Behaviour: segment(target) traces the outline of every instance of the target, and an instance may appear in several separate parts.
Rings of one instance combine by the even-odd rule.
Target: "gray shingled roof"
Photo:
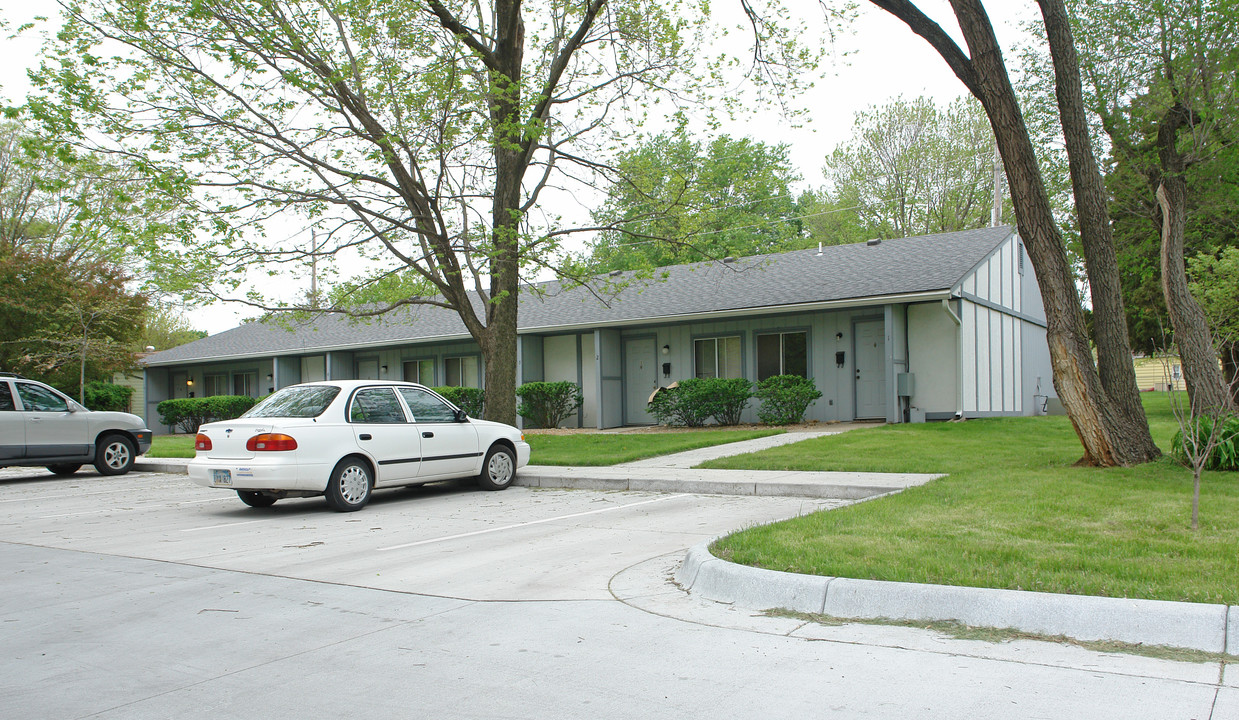
[[[804,304],[838,302],[951,289],[1015,231],[1010,227],[1002,227],[888,240],[872,246],[863,243],[811,249],[741,259],[731,263],[701,263],[664,268],[655,274],[657,280],[621,282],[619,290],[601,291],[606,303],[579,286],[563,290],[557,282],[547,283],[521,297],[519,329],[541,331],[642,322],[662,318]],[[251,323],[147,357],[146,365],[162,365],[260,355],[298,354],[332,349],[466,338],[468,333],[454,311],[432,306],[416,306],[368,323],[327,315],[302,323]],[[602,280],[631,281],[631,273]]]

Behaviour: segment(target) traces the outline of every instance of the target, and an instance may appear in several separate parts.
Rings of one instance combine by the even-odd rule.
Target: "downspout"
[[[953,310],[950,305],[950,298],[943,298],[941,302],[944,310],[952,320],[957,327],[958,345],[956,368],[957,372],[956,410],[955,415],[955,420],[963,420],[963,415],[962,391],[964,378],[963,367],[964,353],[962,327],[962,320]]]

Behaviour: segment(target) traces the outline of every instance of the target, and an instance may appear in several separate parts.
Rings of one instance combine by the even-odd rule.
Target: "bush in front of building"
[[[471,417],[482,418],[485,404],[484,390],[478,388],[446,386],[433,388],[434,391],[458,407]]]
[[[131,398],[134,391],[132,387],[101,381],[93,381],[85,385],[83,389],[83,395],[86,407],[94,411],[107,411],[128,412]]]
[[[162,424],[178,428],[184,433],[197,433],[200,426],[206,422],[234,419],[256,404],[257,399],[247,396],[235,396],[222,395],[200,398],[185,398],[165,400],[159,403],[156,408]]]
[[[545,428],[555,428],[580,408],[583,402],[583,396],[578,384],[567,381],[531,382],[523,384],[516,389],[516,394],[521,400],[517,413],[534,427]]]
[[[740,417],[752,395],[752,383],[746,379],[700,378],[689,378],[657,391],[647,408],[659,424],[700,427],[711,417],[720,425],[733,425],[739,423]]]
[[[784,425],[800,422],[803,418],[808,406],[823,395],[811,379],[795,375],[780,375],[767,378],[759,382],[754,396],[762,402],[757,414],[761,422],[773,425]]]

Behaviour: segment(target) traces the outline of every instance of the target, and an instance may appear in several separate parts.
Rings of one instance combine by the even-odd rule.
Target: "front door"
[[[648,400],[651,394],[658,386],[658,375],[656,347],[656,338],[631,338],[624,342],[624,351],[625,371],[624,376],[625,398],[625,425],[653,424],[653,419],[647,411]]]
[[[884,322],[880,320],[858,322],[854,324],[855,392],[855,418],[860,419],[881,419],[886,417],[886,400],[885,395],[886,383],[885,360]]]

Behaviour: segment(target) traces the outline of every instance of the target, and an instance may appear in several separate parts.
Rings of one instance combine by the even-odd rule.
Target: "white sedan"
[[[517,469],[529,463],[530,449],[517,427],[472,418],[429,389],[413,383],[356,380],[303,383],[278,390],[237,419],[201,425],[196,441],[196,456],[188,465],[190,479],[200,485],[236,491],[241,500],[252,507],[266,507],[283,498],[323,495],[331,508],[343,512],[361,510],[375,488],[404,486],[472,476],[484,490],[503,490],[513,482]]]

